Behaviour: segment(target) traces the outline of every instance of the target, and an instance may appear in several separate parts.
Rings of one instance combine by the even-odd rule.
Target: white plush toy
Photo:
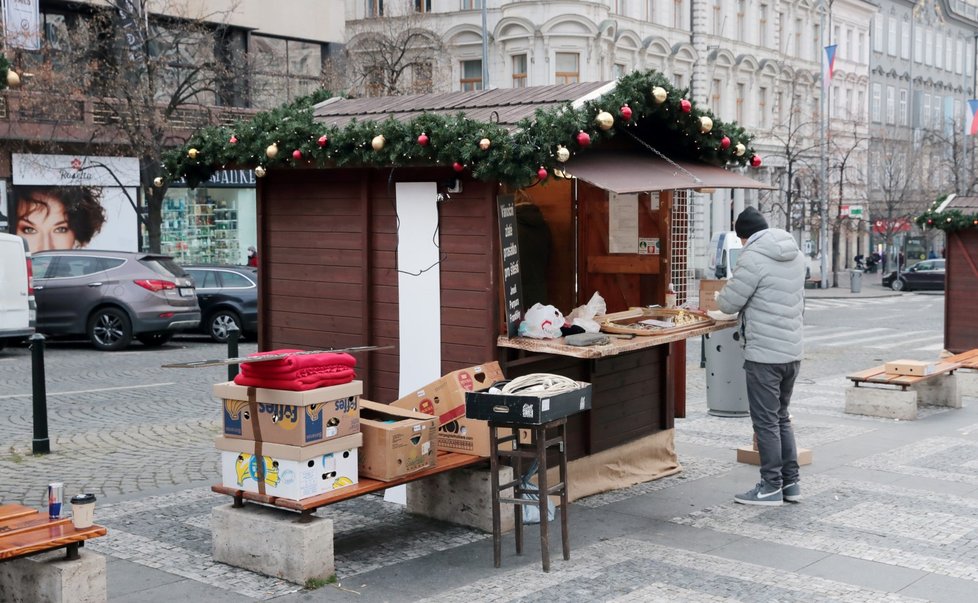
[[[562,336],[561,329],[565,322],[565,317],[557,308],[551,305],[545,306],[536,302],[526,313],[524,320],[520,323],[518,332],[520,336],[542,339],[553,338],[558,338]]]

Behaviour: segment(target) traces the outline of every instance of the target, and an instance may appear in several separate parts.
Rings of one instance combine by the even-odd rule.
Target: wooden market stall
[[[492,153],[514,153],[521,135],[550,115],[593,109],[588,100],[611,94],[624,83],[585,83],[534,88],[365,99],[333,99],[316,107],[313,122],[334,137],[324,147],[335,153],[310,164],[295,162],[286,170],[268,161],[258,185],[260,349],[338,347],[370,344],[395,347],[359,357],[358,376],[364,383],[366,398],[386,403],[396,399],[405,382],[402,359],[434,341],[440,350],[441,374],[497,359],[508,378],[536,372],[556,373],[593,384],[593,408],[568,422],[568,457],[619,465],[608,482],[591,479],[593,491],[644,481],[679,470],[671,440],[674,418],[685,402],[685,339],[716,329],[717,325],[661,336],[645,336],[592,348],[574,348],[559,340],[529,340],[515,336],[514,304],[525,310],[532,300],[554,305],[565,314],[600,292],[610,312],[663,303],[669,283],[686,281],[690,189],[762,188],[767,185],[678,152],[666,155],[653,147],[667,129],[691,139],[715,165],[750,159],[749,137],[735,125],[714,133],[705,124],[721,123],[709,113],[695,109],[655,73],[632,77],[628,94],[645,94],[628,108],[614,97],[615,116],[598,114],[598,122],[564,133],[566,146],[551,146],[546,165],[525,165],[522,184],[480,173],[480,160]],[[502,145],[476,129],[465,157],[450,162],[451,155],[436,152],[441,132],[421,129],[426,115],[455,116],[517,132]],[[402,197],[415,183],[438,202],[436,230],[412,232]],[[405,304],[434,304],[441,322],[437,331],[404,341]],[[432,265],[407,270],[398,263],[409,240],[428,239],[438,250]],[[405,282],[433,271],[438,272],[437,299],[406,299]],[[500,237],[513,217],[519,234],[519,286],[511,285],[513,257]],[[381,166],[342,161],[342,152],[363,155],[372,147],[389,161]],[[360,143],[336,143],[336,131],[356,129]],[[291,145],[276,140],[285,155]],[[653,456],[651,465],[634,459]]]
[[[942,228],[946,235],[944,348],[952,353],[958,354],[978,347],[978,293],[978,197],[964,197],[951,195],[917,220],[921,225],[930,228]]]

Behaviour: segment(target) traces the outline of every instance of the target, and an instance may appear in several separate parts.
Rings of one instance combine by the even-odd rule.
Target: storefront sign
[[[658,255],[661,253],[660,246],[660,238],[639,238],[638,249],[638,255]]]
[[[199,186],[214,188],[252,188],[256,186],[256,178],[253,170],[243,169],[228,169],[216,171],[206,183],[203,183]],[[183,179],[179,179],[171,184],[172,187],[187,187],[186,183]]]
[[[501,248],[505,291],[504,296],[507,327],[507,333],[509,337],[515,337],[518,333],[518,325],[521,318],[522,300],[517,227],[515,213],[514,200],[513,196],[498,196],[498,204]]]

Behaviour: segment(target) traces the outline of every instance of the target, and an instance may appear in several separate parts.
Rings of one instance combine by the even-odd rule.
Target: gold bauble
[[[161,177],[157,177],[153,179],[153,184],[156,188],[160,188],[163,186],[164,182],[163,178]]]
[[[7,75],[7,85],[11,88],[15,88],[19,87],[21,83],[21,78],[13,69],[9,69]]]
[[[266,172],[265,168],[261,166],[257,166],[254,170],[256,177],[260,178],[265,176]]]
[[[711,131],[713,126],[713,121],[710,117],[706,116],[700,116],[700,131],[705,134]]]
[[[558,161],[562,162],[566,162],[570,157],[570,152],[566,147],[562,146],[558,146],[556,153],[556,157]]]
[[[195,148],[190,148],[187,153],[189,158],[191,159],[195,159],[197,158],[199,153],[197,149]]]
[[[376,135],[372,140],[371,145],[374,151],[379,151],[383,149],[386,141],[383,135]]]
[[[603,130],[608,130],[612,127],[614,123],[614,118],[609,112],[603,111],[596,116],[595,121],[599,128]]]
[[[737,143],[735,147],[735,155],[739,157],[744,155],[746,151],[746,146],[741,143]]]
[[[489,149],[491,145],[491,141],[487,138],[482,138],[479,143],[478,145],[480,149],[484,151]]]
[[[652,94],[654,101],[658,104],[664,103],[667,98],[667,92],[664,88],[659,86],[655,86],[652,90]]]
[[[267,157],[270,159],[274,159],[277,155],[279,151],[276,143],[273,143],[267,147],[265,152]]]

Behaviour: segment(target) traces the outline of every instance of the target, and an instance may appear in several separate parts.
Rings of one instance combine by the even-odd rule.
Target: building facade
[[[755,146],[765,163],[749,175],[775,185],[774,192],[722,191],[708,196],[697,194],[692,205],[692,267],[701,275],[704,269],[711,234],[731,229],[732,219],[747,205],[759,206],[773,224],[796,231],[799,243],[815,256],[823,251],[817,247],[821,149],[842,153],[868,137],[865,117],[868,105],[870,24],[877,7],[866,0],[836,0],[830,3],[777,0],[609,0],[604,2],[488,0],[485,10],[478,0],[420,0],[403,6],[378,4],[378,0],[347,0],[348,52],[355,57],[358,41],[367,31],[380,32],[389,21],[408,20],[445,44],[442,51],[422,62],[406,91],[443,91],[610,80],[635,69],[655,69],[669,76],[677,86],[689,89],[689,97],[727,120],[739,122],[756,135]],[[865,197],[865,147],[848,152],[847,167],[836,165],[843,192],[836,190],[834,203]],[[821,79],[823,49],[834,35],[840,48],[830,93],[822,95]],[[820,129],[823,114],[830,118],[825,135]],[[849,176],[861,162],[863,177]],[[822,97],[833,97],[832,105],[821,106]]]

